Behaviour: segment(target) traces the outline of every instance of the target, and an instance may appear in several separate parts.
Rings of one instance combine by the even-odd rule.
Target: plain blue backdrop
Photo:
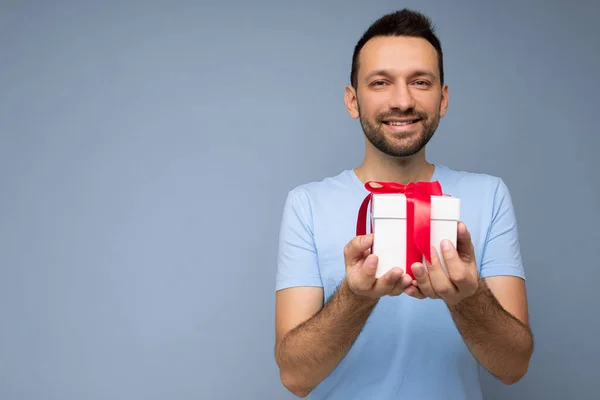
[[[292,399],[280,383],[274,359],[274,285],[277,237],[283,203],[288,189],[360,164],[365,146],[359,123],[348,116],[343,101],[353,47],[367,26],[383,13],[411,6],[432,16],[444,47],[446,79],[450,89],[450,107],[428,149],[429,160],[456,168],[501,176],[510,187],[518,218],[536,348],[528,375],[515,386],[505,387],[486,375],[483,379],[487,399],[594,399],[599,390],[598,259],[599,194],[596,156],[600,148],[598,127],[600,52],[599,3],[594,1],[327,1],[222,1],[125,1],[87,2],[2,0],[0,13],[0,398],[9,400],[150,399]]]

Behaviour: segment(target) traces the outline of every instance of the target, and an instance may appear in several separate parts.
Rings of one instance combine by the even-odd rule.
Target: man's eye
[[[380,81],[382,80],[373,82],[373,84],[371,85],[376,86],[382,86],[386,84],[386,82],[384,81]]]
[[[422,80],[418,80],[420,81],[416,81],[415,84],[419,86],[428,86],[429,84],[429,82]]]

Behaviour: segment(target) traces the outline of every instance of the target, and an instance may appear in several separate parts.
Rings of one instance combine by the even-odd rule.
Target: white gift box
[[[378,265],[376,273],[377,279],[394,267],[400,267],[407,273],[410,266],[406,265],[407,223],[407,211],[405,194],[372,194],[370,215],[374,237],[372,253],[378,256]],[[460,198],[445,196],[431,196],[430,221],[430,244],[435,247],[443,268],[448,276],[447,268],[440,250],[440,244],[442,240],[447,239],[456,247],[457,235],[457,227],[460,216]],[[424,255],[421,262],[426,266]]]

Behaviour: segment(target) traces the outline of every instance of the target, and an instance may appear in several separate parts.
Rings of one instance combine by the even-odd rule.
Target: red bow
[[[366,235],[366,230],[367,210],[373,194],[387,194],[400,193],[406,196],[407,217],[406,250],[407,257],[405,271],[414,279],[411,266],[414,262],[422,262],[423,254],[427,260],[431,263],[430,242],[431,195],[435,195],[442,196],[442,189],[439,181],[429,182],[412,182],[406,185],[400,184],[393,182],[383,182],[369,181],[365,183],[365,188],[370,192],[366,197],[361,205],[358,216],[356,230],[356,236]],[[376,183],[382,187],[373,187],[370,183]]]

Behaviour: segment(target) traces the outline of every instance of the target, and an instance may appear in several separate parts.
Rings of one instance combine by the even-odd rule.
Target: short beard
[[[428,143],[433,136],[439,124],[440,118],[439,110],[432,118],[428,118],[427,114],[411,109],[404,113],[394,110],[384,114],[377,115],[375,124],[370,122],[360,111],[360,106],[358,106],[360,121],[364,134],[372,145],[384,154],[394,157],[406,157],[414,155],[423,149]],[[410,137],[395,143],[387,139],[381,129],[376,126],[379,124],[383,124],[383,120],[391,117],[406,118],[411,118],[420,119],[419,123],[423,126],[422,130],[416,138]]]

